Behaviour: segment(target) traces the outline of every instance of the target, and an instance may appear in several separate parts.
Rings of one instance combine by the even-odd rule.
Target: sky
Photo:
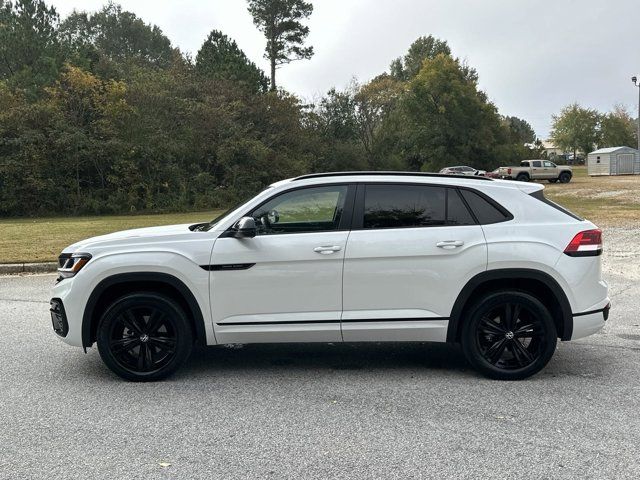
[[[316,49],[312,60],[295,62],[280,69],[277,76],[279,85],[309,101],[316,99],[333,87],[346,88],[354,78],[362,83],[387,70],[392,59],[404,54],[417,37],[431,34],[448,42],[455,56],[462,58],[478,71],[480,88],[485,91],[503,115],[512,115],[528,120],[540,138],[547,138],[551,125],[551,115],[573,102],[606,112],[618,104],[626,106],[635,118],[638,106],[638,89],[633,86],[630,77],[640,73],[640,3],[636,0],[313,0],[314,12],[308,23],[311,31],[307,42]],[[268,72],[268,63],[263,59],[265,39],[254,25],[243,0],[120,0],[121,7],[135,13],[147,22],[158,25],[177,47],[194,56],[211,30],[216,28],[236,40],[249,58]],[[104,0],[49,0],[63,17],[75,9],[93,11],[105,4]]]

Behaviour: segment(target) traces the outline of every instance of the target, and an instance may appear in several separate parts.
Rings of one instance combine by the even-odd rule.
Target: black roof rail
[[[373,176],[377,175],[400,176],[415,176],[441,178],[453,178],[461,180],[478,180],[493,181],[492,178],[481,176],[469,176],[449,174],[430,173],[418,172],[396,171],[351,171],[349,172],[332,172],[309,174],[300,176],[292,179],[294,181],[317,178],[329,177],[352,176]]]

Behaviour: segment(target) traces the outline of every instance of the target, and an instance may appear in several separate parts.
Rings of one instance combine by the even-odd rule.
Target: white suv
[[[498,379],[523,379],[541,370],[553,356],[558,338],[565,341],[592,335],[603,327],[610,309],[607,284],[601,279],[601,232],[596,227],[544,198],[542,185],[482,178],[394,172],[358,172],[308,175],[276,183],[252,199],[209,223],[138,229],[97,237],[76,243],[63,251],[51,306],[53,329],[69,344],[86,348],[96,342],[103,361],[119,376],[136,381],[158,380],[174,372],[188,357],[194,343],[204,345],[292,342],[459,342],[468,361],[483,374]]]

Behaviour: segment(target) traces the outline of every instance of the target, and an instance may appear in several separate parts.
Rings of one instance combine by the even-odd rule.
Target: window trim
[[[254,211],[260,208],[274,199],[285,194],[300,190],[306,190],[320,188],[346,186],[347,188],[344,205],[343,212],[337,229],[307,232],[298,232],[276,233],[268,235],[270,237],[306,234],[323,233],[350,231],[354,210],[356,184],[349,182],[332,183],[298,186],[277,192],[260,203],[243,212],[239,217],[235,219],[229,227],[217,238],[224,238],[233,237],[234,231],[233,227],[240,219],[250,215]]]
[[[476,189],[465,186],[452,185],[417,182],[358,182],[357,187],[353,212],[352,230],[360,230],[375,231],[414,228],[442,228],[463,227],[488,225],[513,220],[513,216],[506,208],[484,193]],[[456,191],[475,223],[471,225],[456,225],[452,224],[436,225],[410,226],[382,228],[364,228],[364,207],[366,187],[370,185],[416,186],[431,187],[438,187],[447,190],[445,197],[445,215],[447,214],[448,204],[448,190],[456,190]],[[460,190],[468,190],[478,195],[489,203],[505,216],[504,220],[497,222],[481,224],[472,209],[471,209],[463,195],[461,195]]]

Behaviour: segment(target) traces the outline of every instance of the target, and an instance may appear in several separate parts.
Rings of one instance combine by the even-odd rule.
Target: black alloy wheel
[[[557,342],[557,334],[551,315],[544,305],[532,296],[523,292],[510,291],[490,294],[472,308],[470,320],[463,327],[462,344],[465,355],[472,365],[490,378],[513,380],[526,378],[540,371],[548,362],[554,353]]]
[[[119,299],[110,306],[102,317],[98,329],[97,341],[100,354],[104,362],[110,369],[123,378],[134,381],[153,381],[162,379],[173,373],[189,356],[193,340],[191,329],[183,310],[171,299],[152,293],[136,293]]]

